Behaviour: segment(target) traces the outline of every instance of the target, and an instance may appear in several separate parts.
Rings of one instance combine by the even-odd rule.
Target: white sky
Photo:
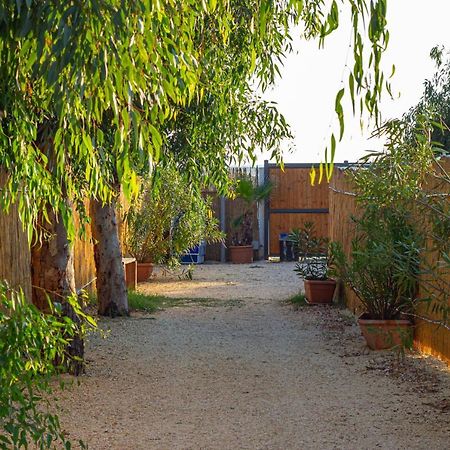
[[[325,146],[328,144],[331,132],[329,127],[332,120],[334,129],[338,130],[338,123],[334,111],[335,95],[339,89],[350,37],[349,21],[343,19],[343,13],[339,29],[327,38],[324,49],[318,50],[318,42],[303,42],[298,39],[295,46],[296,52],[288,56],[282,71],[282,76],[273,90],[265,94],[265,99],[277,101],[279,109],[285,116],[295,136],[295,151],[284,155],[284,162],[318,162],[323,159]],[[386,65],[385,73],[389,75],[393,62],[397,70],[392,80],[393,91],[401,94],[394,101],[386,94],[380,106],[384,119],[399,117],[418,101],[422,94],[424,80],[431,77],[434,72],[434,65],[429,56],[430,49],[436,45],[444,45],[450,51],[450,34],[448,22],[450,15],[450,0],[388,0],[388,27],[390,34],[389,47],[383,57]],[[350,103],[343,103],[346,113],[344,138],[337,148],[335,162],[355,161],[369,149],[380,149],[382,144],[378,141],[369,140],[370,132],[361,133],[359,117],[353,118]],[[348,64],[352,66],[352,54],[349,53]],[[343,79],[348,80],[348,68]],[[266,159],[261,155],[259,163]]]

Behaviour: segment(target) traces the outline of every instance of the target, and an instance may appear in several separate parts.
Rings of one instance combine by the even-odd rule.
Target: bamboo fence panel
[[[340,242],[347,257],[351,254],[351,244],[352,240],[355,236],[355,227],[351,217],[358,215],[356,200],[352,184],[347,171],[340,169],[335,169],[330,183],[329,190],[330,241]],[[354,314],[358,314],[362,312],[362,306],[359,300],[352,290],[344,285],[340,291],[340,302],[345,304]]]
[[[415,335],[415,344],[423,353],[435,356],[445,361],[450,365],[450,330],[425,321],[418,320]],[[450,306],[450,296],[448,290],[450,283],[450,270],[447,268],[443,268],[438,272],[442,281],[430,279],[429,275],[423,275],[423,282],[419,286],[419,298],[425,298],[432,294],[438,298],[433,304],[438,304],[447,301],[447,306]],[[441,182],[435,178],[430,178],[428,187],[429,193],[443,193],[450,194],[449,184]],[[427,250],[426,254],[427,266],[431,267],[435,266],[439,259],[439,253],[433,250],[433,243],[429,239],[426,245]],[[421,304],[418,309],[418,314],[437,320],[440,318],[438,312],[434,312],[425,304]],[[443,168],[448,174],[450,171],[450,158],[440,161]],[[447,213],[450,211],[450,198],[447,196]]]
[[[269,180],[274,183],[274,188],[270,197],[270,209],[315,209],[328,208],[329,203],[328,190],[328,184],[325,182],[312,186],[310,180],[310,168],[285,168],[284,171],[279,168],[270,167],[269,170]]]
[[[80,223],[79,215],[75,213],[74,217],[76,233],[76,237],[73,244],[74,260],[74,267],[76,288],[79,289],[85,286],[86,290],[92,294],[95,290],[95,284],[93,281],[96,276],[96,272],[94,256],[93,241],[90,223]],[[86,211],[89,212],[89,201],[85,202]]]
[[[269,250],[269,255],[278,255],[280,251],[279,246],[279,235],[282,233],[288,233],[297,228],[302,228],[306,222],[312,222],[315,226],[316,235],[320,237],[329,237],[329,214],[325,213],[317,214],[319,213],[304,213],[300,214],[278,213],[270,215],[270,227]]]
[[[31,255],[30,248],[27,237],[23,230],[18,214],[17,205],[12,205],[8,212],[0,211],[0,280],[5,280],[13,287],[23,289],[26,298],[31,299]],[[89,223],[84,225],[85,232],[83,238],[79,234],[81,227],[77,214],[75,220],[77,234],[74,244],[74,265],[76,285],[77,290],[95,278],[95,266],[91,232]],[[92,293],[95,286],[92,282],[87,289]],[[0,185],[5,176],[0,174]]]
[[[30,254],[28,240],[26,234],[23,230],[19,217],[17,205],[12,205],[7,213],[0,209],[0,280],[6,280],[12,287],[17,288],[21,287],[27,299],[31,299],[31,285]],[[5,176],[0,170],[0,189],[5,180]]]

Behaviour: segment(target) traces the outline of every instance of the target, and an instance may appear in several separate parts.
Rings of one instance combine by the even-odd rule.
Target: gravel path
[[[101,325],[111,330],[106,340],[94,335],[88,345],[88,370],[81,382],[63,393],[61,418],[64,428],[73,439],[84,438],[92,449],[409,449],[448,449],[450,445],[450,373],[444,366],[432,359],[410,355],[400,365],[390,353],[367,353],[353,319],[344,311],[327,307],[306,307],[296,310],[283,301],[299,291],[300,285],[291,263],[259,263],[251,266],[205,265],[197,269],[194,281],[154,281],[142,286],[142,291],[168,295],[219,299],[217,306],[194,306],[173,308],[153,315],[135,314],[129,319],[102,320]]]

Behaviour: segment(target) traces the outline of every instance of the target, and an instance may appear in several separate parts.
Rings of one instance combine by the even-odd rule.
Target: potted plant
[[[186,252],[202,242],[216,242],[223,239],[223,235],[220,231],[218,221],[211,212],[211,200],[203,197],[200,193],[194,190],[174,167],[165,167],[154,180],[147,180],[142,183],[141,193],[139,197],[126,214],[124,241],[126,251],[138,261],[138,281],[147,281],[151,273],[147,268],[155,264],[161,264],[172,269],[180,265],[181,256]]]
[[[311,254],[306,257],[302,258],[297,262],[294,270],[304,281],[305,296],[309,304],[331,304],[332,302],[337,282],[329,277],[329,268],[331,264],[330,258],[328,253],[324,254],[315,253],[317,254]]]
[[[400,346],[410,347],[412,343],[412,323],[404,317],[413,309],[417,288],[417,278],[420,254],[417,235],[406,219],[403,213],[387,207],[368,208],[361,218],[356,221],[358,235],[352,242],[352,248],[348,258],[339,243],[332,243],[333,263],[333,272],[349,286],[361,302],[365,312],[359,317],[358,322],[369,349],[384,349]]]
[[[253,260],[253,211],[254,207],[259,201],[263,200],[269,196],[273,188],[273,184],[269,182],[259,185],[255,185],[251,178],[245,177],[237,179],[235,192],[236,198],[241,198],[246,204],[244,213],[235,218],[232,224],[233,233],[231,241],[232,245],[229,248],[229,255],[231,263],[251,263]]]
[[[289,234],[288,239],[292,244],[294,259],[298,261],[301,258],[307,258],[319,255],[326,255],[329,241],[328,238],[320,237],[316,236],[315,226],[314,222],[305,222],[301,228],[292,229]]]
[[[153,263],[155,256],[153,249],[153,236],[151,232],[151,212],[147,206],[148,196],[145,185],[141,194],[138,203],[129,209],[125,217],[125,223],[124,242],[127,254],[136,259],[137,265],[137,282],[143,282],[148,281],[153,272]]]

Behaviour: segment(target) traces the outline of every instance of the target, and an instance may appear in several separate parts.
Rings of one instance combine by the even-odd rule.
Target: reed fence
[[[0,281],[5,280],[14,288],[22,288],[27,299],[31,299],[31,289],[30,252],[27,237],[20,222],[17,205],[12,204],[7,214],[0,207]],[[0,195],[1,193],[1,186],[6,182],[6,175],[0,171]]]
[[[429,238],[425,245],[425,263],[424,272],[426,272],[427,268],[434,267],[438,277],[426,274],[422,276],[422,281],[419,285],[419,298],[427,298],[431,295],[438,299],[433,303],[419,305],[418,314],[437,321],[443,316],[432,307],[447,300],[447,306],[450,306],[450,269],[443,267],[436,269],[439,253],[434,249],[435,242]],[[418,319],[416,322],[415,339],[416,345],[423,353],[433,355],[445,360],[450,366],[450,331],[426,321]],[[450,195],[449,182],[443,183],[440,177],[443,173],[450,173],[450,158],[446,158],[445,160],[441,160],[440,167],[435,168],[438,177],[430,175],[428,179],[427,188],[428,193],[432,195],[446,194]],[[444,214],[450,213],[450,197],[446,197],[447,206],[444,210]],[[450,241],[450,235],[446,237]],[[430,227],[430,224],[425,225]]]
[[[23,230],[16,205],[12,205],[8,212],[0,211],[0,280],[5,280],[13,287],[17,288],[21,287],[28,299],[31,299],[32,286],[31,281],[31,258],[30,245],[26,234]],[[93,292],[95,288],[95,283],[91,282],[95,279],[95,266],[90,225],[87,223],[82,226],[77,215],[74,219],[76,225],[77,233],[74,245],[74,263],[76,286],[79,289],[87,285],[86,290]],[[83,227],[84,232],[80,233]]]
[[[78,214],[75,214],[74,220],[77,233],[74,244],[74,267],[76,288],[79,289],[83,288],[91,293],[95,292],[95,283],[94,281],[96,274],[92,236],[90,223],[81,224],[79,218]],[[86,210],[89,211],[89,205],[87,201],[85,203]]]

